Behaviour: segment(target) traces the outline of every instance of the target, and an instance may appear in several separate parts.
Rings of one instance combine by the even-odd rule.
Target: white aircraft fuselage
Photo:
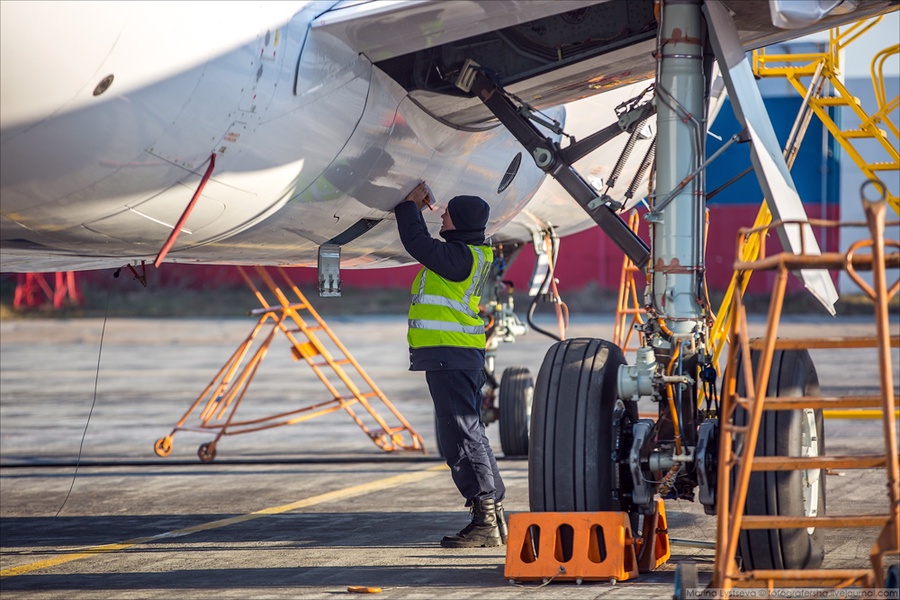
[[[317,247],[330,240],[340,240],[343,267],[391,266],[411,262],[397,236],[392,209],[419,180],[428,181],[438,205],[424,217],[436,235],[445,203],[456,194],[478,194],[492,205],[488,233],[497,241],[530,241],[533,233],[553,224],[563,236],[593,225],[582,209],[536,166],[517,141],[492,118],[462,125],[441,117],[382,70],[374,60],[319,23],[348,14],[352,34],[384,44],[414,41],[420,49],[432,44],[425,28],[431,18],[450,30],[462,7],[485,11],[485,27],[503,27],[570,7],[572,2],[495,3],[487,2],[406,3],[417,20],[351,18],[379,3],[289,2],[0,2],[2,97],[0,104],[0,271],[48,271],[111,268],[155,258],[180,218],[216,154],[210,177],[166,258],[167,262],[315,266]],[[651,34],[604,55],[611,66],[639,60],[648,68],[604,82],[590,98],[570,105],[567,132],[581,137],[615,121],[614,108],[648,86],[653,67]],[[618,157],[627,136],[622,135],[578,163],[584,175],[599,188]],[[619,197],[639,165],[634,158],[621,177]],[[550,108],[547,115],[565,124],[566,110]],[[575,88],[567,100],[587,95]],[[641,157],[650,139],[634,150]],[[511,178],[506,172],[519,161]]]
[[[466,132],[440,123],[414,104],[399,85],[330,34],[310,30],[310,24],[324,9],[322,3],[3,3],[2,190],[2,271],[112,268],[136,260],[152,260],[184,211],[215,152],[215,169],[168,257],[171,262],[315,265],[317,247],[364,218],[381,222],[342,250],[344,266],[389,265],[410,261],[398,240],[391,210],[420,179],[428,182],[439,204],[424,216],[437,229],[443,206],[454,194],[477,194],[491,201],[490,233],[495,234],[519,214],[541,185],[543,174],[526,156],[512,182],[498,195],[501,178],[522,147],[499,125]],[[21,24],[37,21],[47,33],[42,42]],[[95,96],[95,88],[110,74],[113,79],[107,90]],[[585,216],[574,203],[569,211],[579,223]]]

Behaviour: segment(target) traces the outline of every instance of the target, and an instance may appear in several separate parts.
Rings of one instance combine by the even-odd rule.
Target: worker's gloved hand
[[[421,181],[405,198],[406,201],[411,201],[415,203],[417,208],[422,211],[427,205],[430,209],[433,202],[431,195],[430,190],[424,181]]]

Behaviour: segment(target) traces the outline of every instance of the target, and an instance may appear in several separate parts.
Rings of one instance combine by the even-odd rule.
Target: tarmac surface
[[[671,560],[652,573],[614,585],[604,582],[508,582],[504,576],[505,548],[450,550],[440,548],[436,541],[466,524],[468,515],[435,448],[432,409],[422,373],[408,373],[404,317],[334,317],[328,323],[372,379],[425,441],[428,452],[381,452],[343,410],[294,425],[221,438],[213,463],[200,464],[197,445],[212,440],[210,433],[177,432],[171,456],[160,458],[153,451],[155,441],[168,433],[251,330],[254,319],[143,319],[19,320],[0,322],[0,593],[6,598],[333,598],[349,595],[348,586],[379,586],[382,598],[662,598],[673,594],[675,565],[684,560],[697,561],[701,586],[709,582],[714,553],[709,549],[675,544]],[[242,402],[241,415],[267,416],[332,398],[304,362],[295,363],[279,333]],[[873,350],[812,351],[824,394],[876,393],[878,383]],[[829,473],[827,498],[829,514],[884,513],[887,505],[883,470]],[[829,455],[876,452],[883,447],[879,421],[828,419],[825,430]],[[866,567],[876,530],[828,530],[826,567]],[[714,542],[715,522],[697,503],[666,501],[671,537],[683,540]],[[784,336],[866,335],[872,332],[869,319],[824,317],[786,320],[779,333]],[[497,375],[509,366],[526,366],[536,374],[551,339],[532,331],[513,344],[502,344],[497,359]],[[501,458],[500,467],[509,490],[505,508],[511,513],[528,511],[527,460]],[[574,318],[567,335],[612,338],[612,317]],[[893,349],[894,383],[900,382],[900,355]],[[499,457],[497,424],[487,429]],[[390,413],[376,402],[376,410],[391,422]],[[761,319],[752,328],[761,333]]]

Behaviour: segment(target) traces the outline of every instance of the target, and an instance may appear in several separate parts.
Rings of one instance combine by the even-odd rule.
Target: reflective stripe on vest
[[[488,277],[494,254],[489,247],[468,246],[473,254],[473,265],[468,277],[460,282],[452,282],[423,267],[414,281],[412,289],[413,296],[409,312],[409,343],[412,348],[421,347],[444,346],[483,348],[485,343],[484,322],[478,314],[478,305],[484,285]]]
[[[458,323],[454,323],[442,321],[432,320],[410,319],[409,324],[410,328],[419,329],[458,332],[468,334],[484,334],[484,326],[465,326]]]

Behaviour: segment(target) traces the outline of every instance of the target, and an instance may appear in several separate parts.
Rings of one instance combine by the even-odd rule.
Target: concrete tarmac
[[[154,441],[168,433],[253,327],[253,319],[108,320],[28,320],[0,322],[0,591],[5,598],[330,598],[349,596],[348,586],[379,586],[382,598],[658,598],[672,595],[675,566],[686,559],[698,562],[701,586],[709,582],[713,550],[677,545],[669,562],[652,573],[621,583],[509,582],[503,576],[505,549],[442,550],[436,541],[466,524],[469,516],[434,445],[433,414],[423,374],[408,372],[404,317],[333,317],[328,323],[365,370],[425,441],[428,452],[381,452],[343,410],[299,424],[222,438],[214,463],[200,464],[197,446],[212,439],[209,433],[177,432],[172,455],[162,459],[153,452]],[[304,363],[295,363],[279,333],[243,401],[240,414],[263,416],[285,412],[332,397]],[[878,384],[873,349],[812,352],[824,394],[876,393]],[[827,477],[829,514],[885,513],[884,470],[834,472]],[[883,447],[880,421],[828,419],[825,436],[829,454],[876,452]],[[826,567],[865,567],[876,530],[828,530]],[[666,501],[671,537],[708,542],[715,540],[715,522],[697,503]],[[782,325],[782,336],[865,335],[871,333],[871,320],[859,318],[795,318]],[[498,376],[508,366],[527,366],[535,375],[551,340],[532,331],[513,344],[502,345],[497,360]],[[527,460],[501,458],[500,467],[508,487],[507,512],[528,511]],[[574,318],[567,336],[613,337],[612,317]],[[497,424],[487,427],[495,449],[500,456]],[[900,355],[892,353],[896,386]],[[554,330],[555,323],[544,319],[542,327]],[[761,319],[752,326],[761,333]]]

